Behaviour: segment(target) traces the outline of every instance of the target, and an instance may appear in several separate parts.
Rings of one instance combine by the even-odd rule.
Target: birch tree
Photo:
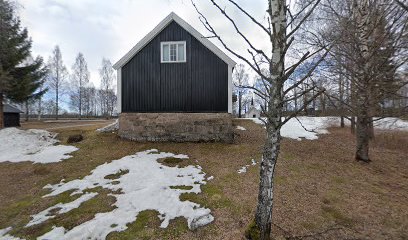
[[[89,82],[90,73],[87,66],[87,63],[82,53],[78,53],[74,65],[72,66],[71,85],[72,91],[70,95],[71,103],[76,111],[77,111],[79,115],[79,119],[81,119],[83,107],[83,101],[86,87]]]
[[[55,95],[55,118],[58,119],[59,111],[59,106],[60,98],[63,92],[65,86],[65,82],[68,75],[68,73],[66,67],[63,62],[62,55],[60,49],[58,45],[56,45],[54,49],[51,57],[50,57],[48,66],[49,70],[48,80],[48,84],[47,84],[49,88]]]
[[[325,1],[322,5],[330,22],[329,26],[323,34],[325,40],[334,43],[330,56],[334,65],[332,69],[341,78],[343,82],[349,85],[349,99],[343,99],[344,94],[339,96],[329,95],[329,98],[335,99],[341,103],[341,107],[347,109],[348,118],[351,122],[351,128],[353,133],[355,124],[356,144],[355,160],[369,162],[369,140],[374,137],[374,121],[379,120],[374,118],[384,116],[380,108],[382,103],[387,99],[391,99],[398,94],[399,90],[407,84],[407,80],[403,77],[407,70],[408,40],[407,36],[408,20],[408,13],[401,8],[392,0],[348,0],[339,2]],[[343,86],[339,86],[340,93],[343,93]]]
[[[101,96],[103,100],[102,114],[108,117],[112,116],[113,112],[112,97],[112,92],[114,88],[114,84],[115,76],[113,68],[111,63],[110,60],[103,58],[102,61],[101,68],[99,71],[101,82]]]
[[[247,91],[246,86],[248,86],[248,75],[246,72],[245,65],[243,64],[239,64],[239,65],[235,67],[233,76],[234,84],[236,91],[238,94],[238,117],[240,118],[242,117],[242,113],[243,99],[244,95]]]
[[[208,0],[225,18],[233,30],[246,44],[248,54],[244,55],[238,49],[233,49],[217,31],[206,17],[192,0],[192,3],[196,10],[202,23],[211,34],[209,37],[217,39],[228,52],[247,65],[258,74],[264,87],[264,91],[253,86],[247,86],[256,94],[268,102],[267,107],[261,109],[267,120],[260,119],[264,122],[266,129],[266,137],[262,155],[262,160],[260,168],[260,181],[257,206],[253,231],[247,231],[248,238],[255,239],[270,239],[272,219],[273,196],[273,181],[275,173],[275,167],[279,156],[281,139],[281,127],[292,118],[297,116],[304,106],[284,118],[283,113],[285,104],[315,90],[315,94],[303,104],[307,106],[325,90],[317,89],[316,85],[308,85],[295,97],[291,94],[292,90],[298,88],[304,81],[310,77],[315,69],[327,54],[326,46],[312,52],[306,51],[287,68],[287,53],[292,47],[298,30],[318,5],[320,1],[308,1],[304,2],[290,12],[286,0],[273,0],[265,1],[268,23],[263,24],[233,0],[226,0],[234,11],[239,10],[249,22],[259,29],[259,37],[264,37],[271,49],[270,54],[254,44],[239,27],[226,6],[221,6],[217,0]],[[305,74],[290,85],[288,80],[295,70],[312,56],[320,56],[318,61],[313,63]],[[266,69],[266,74],[260,69]]]

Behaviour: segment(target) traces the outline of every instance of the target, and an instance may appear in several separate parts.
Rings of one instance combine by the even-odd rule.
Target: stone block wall
[[[138,141],[162,141],[185,142],[198,142],[217,141],[230,143],[233,142],[233,136],[232,116],[228,113],[121,113],[119,117],[119,136],[128,139]]]

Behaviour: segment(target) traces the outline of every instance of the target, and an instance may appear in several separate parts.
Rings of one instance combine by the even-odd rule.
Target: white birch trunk
[[[286,0],[269,0],[270,7],[269,12],[274,34],[271,36],[272,42],[272,59],[269,71],[271,76],[269,80],[273,88],[270,89],[268,107],[266,113],[267,118],[266,125],[267,134],[263,152],[263,157],[260,172],[260,182],[258,198],[258,204],[256,214],[256,223],[260,233],[260,240],[270,239],[272,219],[273,197],[273,181],[275,166],[279,155],[281,135],[280,134],[280,127],[283,107],[282,103],[283,99],[284,67],[284,50],[286,46]]]
[[[366,162],[370,162],[368,151],[369,153],[369,124],[370,120],[369,113],[369,80],[367,76],[370,70],[370,56],[369,49],[370,39],[369,23],[370,25],[369,10],[369,0],[362,0],[358,1],[354,0],[354,11],[357,24],[357,29],[359,41],[359,45],[362,59],[362,64],[361,69],[358,75],[358,80],[360,87],[358,96],[356,96],[357,110],[356,133],[356,160],[360,160]]]

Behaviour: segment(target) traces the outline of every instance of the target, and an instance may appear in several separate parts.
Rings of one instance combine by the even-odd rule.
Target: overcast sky
[[[69,71],[78,52],[82,52],[86,58],[91,75],[91,80],[95,86],[99,87],[99,76],[98,71],[103,57],[110,59],[113,64],[117,61],[164,18],[173,11],[195,28],[205,36],[209,35],[199,20],[190,0],[17,0],[21,5],[19,12],[23,26],[28,28],[29,33],[33,41],[33,56],[40,55],[47,61],[55,45],[60,45],[64,61]],[[245,52],[246,50],[242,41],[240,41],[231,25],[219,13],[215,7],[209,4],[209,0],[196,0],[198,6],[217,30],[233,48]],[[220,1],[227,11],[236,18],[239,25],[257,45],[266,48],[269,39],[254,25],[250,25],[248,20],[231,6]],[[267,0],[240,0],[241,5],[254,15],[261,22],[265,23]],[[211,39],[216,45],[221,46],[217,41]]]

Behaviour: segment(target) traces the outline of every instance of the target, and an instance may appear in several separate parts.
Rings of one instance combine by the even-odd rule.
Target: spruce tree
[[[16,14],[15,8],[11,2],[6,0],[0,0],[0,128],[4,127],[3,114],[3,102],[4,98],[20,103],[24,102],[28,100],[37,98],[44,94],[47,90],[38,91],[39,87],[44,83],[44,78],[47,71],[40,56],[35,59],[31,59],[31,40],[28,36],[28,32],[26,28],[22,28],[19,17]]]

